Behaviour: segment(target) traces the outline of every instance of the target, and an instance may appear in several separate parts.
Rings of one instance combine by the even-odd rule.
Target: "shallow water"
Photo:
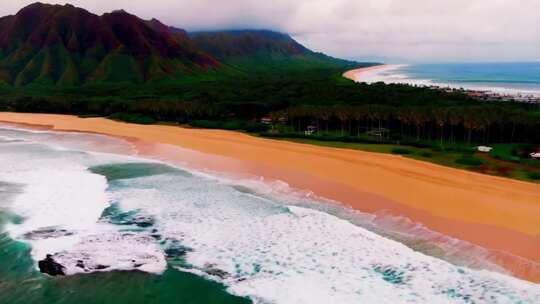
[[[381,81],[389,83],[407,83],[419,85],[430,85],[449,86],[458,88],[461,87],[469,89],[486,90],[500,93],[532,95],[540,97],[540,63],[451,63],[445,64],[442,63],[438,64],[421,64],[399,65],[371,73],[367,73],[363,81],[370,82],[374,82]]]
[[[249,303],[249,300],[233,296],[226,292],[221,284],[209,281],[193,274],[182,272],[169,268],[161,276],[137,271],[120,271],[84,274],[58,278],[52,278],[44,276],[35,269],[35,263],[30,257],[30,249],[28,245],[21,242],[14,241],[5,233],[0,233],[0,303],[20,304],[71,303],[171,303]]]
[[[95,135],[63,134],[60,141],[55,133],[0,129],[0,162],[0,211],[1,226],[0,245],[0,303],[70,303],[74,302],[137,303],[234,303],[249,300],[262,303],[534,303],[540,302],[540,286],[497,273],[468,269],[413,250],[407,246],[374,233],[358,225],[361,220],[353,215],[342,216],[326,207],[325,203],[287,191],[273,192],[258,182],[241,182],[145,159],[103,153],[87,152],[88,142],[107,142],[114,139]],[[55,260],[66,267],[67,277],[53,279],[36,271],[36,261],[44,258],[46,254],[52,254]],[[114,142],[116,150],[129,151],[129,143]]]

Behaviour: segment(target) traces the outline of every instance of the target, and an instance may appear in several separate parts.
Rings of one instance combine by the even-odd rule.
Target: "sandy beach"
[[[365,73],[366,72],[382,70],[387,69],[393,65],[382,64],[384,65],[381,65],[373,66],[369,67],[361,68],[350,70],[346,72],[342,75],[343,77],[357,82],[361,82],[362,81],[361,77],[359,77],[361,73]]]
[[[377,213],[382,212],[406,217],[434,231],[487,248],[491,251],[491,259],[519,277],[540,283],[540,185],[503,178],[479,174],[418,161],[398,156],[316,146],[259,138],[232,131],[191,129],[165,125],[138,125],[119,122],[101,118],[79,118],[74,116],[38,114],[0,113],[0,121],[46,127],[56,130],[90,132],[127,138],[136,144],[142,156],[160,154],[165,158],[182,162],[189,161],[213,170],[261,176],[270,179],[281,180],[296,188],[314,191],[316,195],[334,200],[363,212]],[[151,143],[158,143],[190,149],[180,155],[177,151],[156,147]],[[208,154],[214,158],[204,158]]]
[[[408,64],[386,64],[370,67],[354,69],[341,74],[343,77],[361,83],[363,82],[368,83],[382,82],[396,84],[405,84],[422,87],[438,87],[442,89],[446,89],[450,88],[460,90],[469,90],[489,93],[507,97],[508,98],[514,98],[518,101],[536,102],[540,95],[540,91],[533,88],[518,88],[510,86],[501,86],[485,84],[477,84],[453,82],[452,81],[446,82],[441,80],[425,79],[417,79],[406,74],[408,72],[400,71],[402,67],[406,67]]]

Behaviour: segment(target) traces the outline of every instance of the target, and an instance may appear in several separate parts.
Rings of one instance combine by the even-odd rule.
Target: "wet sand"
[[[35,114],[0,113],[0,121],[43,126],[57,130],[91,132],[127,138],[135,144],[142,155],[182,162],[189,162],[193,165],[214,170],[241,174],[262,176],[268,179],[282,180],[295,188],[313,191],[317,195],[334,200],[360,211],[374,213],[382,212],[406,217],[434,231],[490,249],[489,259],[508,270],[519,277],[540,283],[540,185],[503,178],[479,174],[418,161],[398,156],[316,146],[259,138],[236,132],[217,130],[188,129],[174,126],[129,124],[100,118],[79,118],[74,116]],[[185,150],[176,150],[172,147],[181,147]],[[151,143],[168,144],[158,146]]]

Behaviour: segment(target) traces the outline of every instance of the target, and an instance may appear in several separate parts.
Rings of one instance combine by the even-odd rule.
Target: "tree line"
[[[309,125],[315,126],[319,135],[330,133],[345,136],[358,136],[373,131],[381,133],[381,139],[397,141],[403,139],[420,141],[425,140],[438,141],[442,144],[461,142],[472,143],[515,142],[540,143],[540,105],[519,104],[511,102],[482,102],[474,100],[459,92],[448,92],[404,85],[369,84],[358,84],[342,78],[339,70],[317,69],[305,69],[286,73],[280,72],[252,75],[248,77],[224,75],[211,78],[191,78],[171,83],[158,83],[141,86],[105,86],[56,89],[36,87],[10,88],[0,87],[0,110],[31,112],[110,116],[130,121],[129,117],[138,117],[142,121],[165,121],[192,124],[201,120],[219,122],[236,120],[254,123],[269,115],[277,125],[284,117],[290,130],[303,133]],[[212,123],[218,127],[222,124]]]
[[[319,135],[337,131],[342,136],[358,136],[370,131],[377,131],[382,139],[407,139],[439,141],[441,145],[446,143],[453,144],[457,142],[473,143],[515,142],[539,142],[539,136],[540,120],[523,109],[493,104],[481,104],[465,106],[438,107],[432,106],[411,106],[397,107],[373,104],[357,106],[313,106],[305,105],[274,112],[270,114],[273,123],[278,124],[286,119],[292,128],[297,132],[302,132],[309,126],[314,127]]]

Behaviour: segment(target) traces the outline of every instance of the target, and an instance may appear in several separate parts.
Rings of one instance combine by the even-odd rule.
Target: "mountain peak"
[[[287,34],[266,30],[250,30],[246,29],[208,32],[200,32],[188,34],[185,30],[167,25],[155,18],[144,20],[123,10],[116,10],[99,16],[72,5],[55,5],[36,2],[22,9],[15,15],[0,18],[0,83],[22,86],[30,84],[51,85],[76,85],[99,82],[114,83],[141,83],[164,79],[168,80],[221,67],[221,62],[225,62],[230,66],[233,59],[247,59],[246,63],[261,60],[270,67],[274,61],[293,59],[329,61],[314,53],[297,42]]]
[[[39,2],[36,2],[22,8],[17,14],[18,15],[31,12],[36,13],[46,13],[52,11],[50,10],[54,10],[58,11],[63,9],[72,10],[78,10],[87,12],[84,9],[76,7],[71,4],[68,3],[63,5],[57,4],[51,4]]]
[[[217,62],[201,52],[196,51],[189,41],[181,41],[168,31],[168,27],[157,20],[146,21],[124,11],[119,10],[99,16],[71,5],[51,5],[37,2],[21,9],[16,15],[0,18],[0,82],[21,85],[37,82],[51,84],[63,83],[70,84],[77,84],[89,81],[114,81],[143,82],[153,79],[200,71],[217,66]]]
[[[114,10],[107,14],[123,14],[132,15],[130,14],[126,11],[123,9],[118,9]]]
[[[162,23],[162,22],[155,18],[151,18],[153,19],[146,21],[146,24],[153,29],[159,32],[169,32],[169,26],[166,25]]]
[[[307,48],[297,42],[287,34],[282,33],[269,30],[250,30],[244,29],[242,30],[208,31],[200,32],[195,32],[190,34],[195,46],[199,47],[213,56],[219,59],[230,57],[260,54],[278,54],[288,56],[296,56],[311,53]]]

